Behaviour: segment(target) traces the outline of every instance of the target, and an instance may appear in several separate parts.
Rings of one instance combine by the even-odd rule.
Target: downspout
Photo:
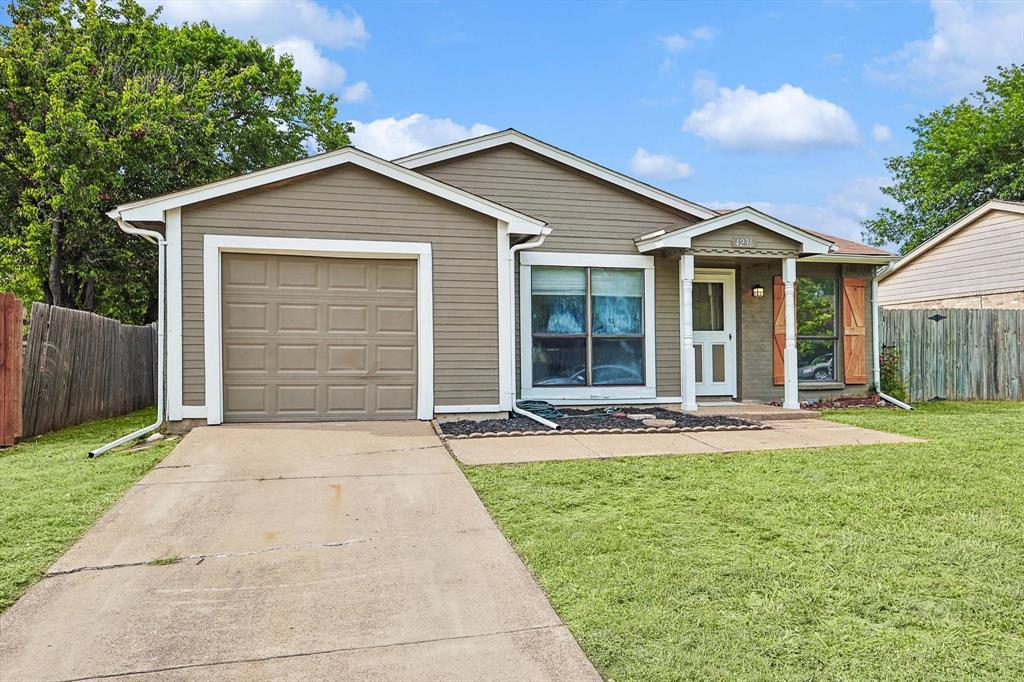
[[[515,285],[515,255],[520,251],[538,247],[543,244],[549,231],[544,232],[529,240],[511,247],[508,254],[509,264],[509,280],[508,284],[511,294],[509,307],[511,319],[509,329],[513,336],[512,343],[512,361],[510,365],[511,376],[508,383],[511,388],[511,408],[513,412],[533,420],[551,429],[556,430],[560,428],[558,424],[533,413],[518,407],[517,402],[516,380],[517,374],[517,359],[519,355],[516,351],[516,303],[517,293]]]
[[[873,350],[873,379],[879,398],[905,410],[914,409],[908,404],[882,392],[880,380],[880,356],[881,340],[879,334],[879,318],[880,312],[878,300],[878,280],[881,273],[876,271],[872,279],[871,287],[872,307],[872,328]]]
[[[119,216],[115,218],[121,230],[128,234],[141,236],[158,244],[158,297],[157,344],[157,408],[156,421],[152,424],[142,428],[88,452],[88,458],[95,458],[112,449],[146,435],[158,429],[164,421],[164,316],[166,241],[163,235],[158,232],[132,226]]]

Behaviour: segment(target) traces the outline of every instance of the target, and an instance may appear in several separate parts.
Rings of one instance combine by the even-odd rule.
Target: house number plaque
[[[756,243],[754,239],[750,237],[738,237],[734,239],[734,247],[748,248],[752,248],[756,246]]]

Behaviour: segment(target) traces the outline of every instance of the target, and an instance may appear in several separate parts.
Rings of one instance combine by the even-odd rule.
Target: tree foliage
[[[122,233],[104,213],[114,206],[302,158],[313,148],[321,152],[349,144],[350,124],[337,120],[336,97],[305,88],[290,56],[278,56],[255,40],[234,39],[205,22],[169,28],[132,0],[24,0],[8,8],[13,25],[0,27],[0,266],[0,289],[13,289],[26,299],[99,312],[131,323],[153,318],[156,262],[151,244]]]
[[[1024,200],[1024,69],[1017,65],[998,68],[998,75],[985,78],[984,89],[969,97],[918,118],[910,129],[917,136],[911,154],[885,159],[894,184],[881,189],[901,205],[899,209],[883,208],[875,218],[863,222],[864,234],[870,242],[879,245],[894,243],[905,253],[990,199]]]

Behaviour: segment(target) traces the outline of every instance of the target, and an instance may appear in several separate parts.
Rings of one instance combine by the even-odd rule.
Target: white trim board
[[[753,223],[763,228],[799,243],[801,252],[809,254],[829,254],[837,249],[832,242],[772,217],[751,207],[744,207],[731,212],[663,234],[653,233],[655,236],[637,240],[636,245],[641,254],[663,248],[691,248],[692,238],[745,221]]]
[[[182,271],[181,212],[180,208],[167,210],[165,220],[165,239],[167,243],[166,320],[166,355],[167,419],[172,422],[185,417],[183,409],[183,350],[182,331],[183,327],[182,304]]]
[[[513,129],[502,131],[424,151],[396,159],[394,162],[404,167],[413,169],[507,144],[513,144],[644,197],[701,219],[711,218],[718,215],[715,211],[686,200],[630,177],[558,148]]]
[[[474,405],[452,405],[434,406],[434,414],[451,414],[474,413],[507,412],[510,410],[497,404],[478,404]]]
[[[507,222],[512,234],[539,235],[547,223],[461,189],[384,160],[352,147],[346,147],[339,150],[318,155],[290,163],[170,194],[119,206],[108,213],[111,218],[129,221],[164,221],[164,211],[286,180],[310,173],[347,164],[352,164],[491,217]]]
[[[520,254],[520,365],[521,385],[520,394],[523,399],[538,399],[566,405],[562,402],[636,401],[656,398],[656,347],[655,290],[654,283],[655,265],[653,256],[639,256],[581,253],[525,252]],[[534,387],[532,372],[532,266],[584,267],[644,269],[644,386],[574,386]]]
[[[404,258],[417,260],[417,419],[432,419],[434,409],[433,392],[433,301],[431,244],[427,243],[405,242],[211,235],[206,234],[203,243],[204,339],[206,417],[209,424],[223,423],[223,395],[221,297],[221,253],[228,252],[278,254],[359,258]]]

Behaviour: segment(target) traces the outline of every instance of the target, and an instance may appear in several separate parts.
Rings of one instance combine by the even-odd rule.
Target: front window
[[[796,285],[798,373],[800,381],[833,382],[836,376],[837,318],[836,280],[832,278],[812,277],[798,277]]]
[[[644,271],[639,269],[587,268],[534,266],[531,273],[532,365],[534,386],[629,386],[644,385]]]

